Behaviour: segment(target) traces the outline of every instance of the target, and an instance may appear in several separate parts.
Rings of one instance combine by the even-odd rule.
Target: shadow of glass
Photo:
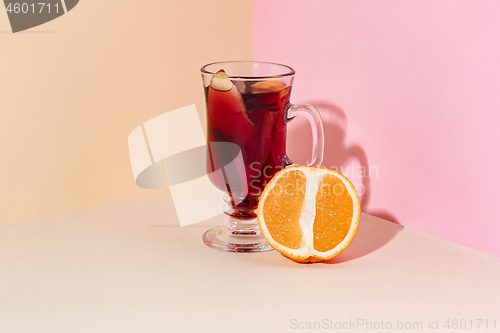
[[[334,104],[328,101],[318,100],[306,101],[318,109],[322,118],[325,135],[325,151],[323,163],[322,165],[340,172],[350,179],[360,194],[361,206],[362,211],[367,211],[371,193],[371,186],[370,179],[373,173],[378,177],[378,171],[375,166],[370,166],[368,162],[367,154],[361,145],[357,143],[346,143],[347,123],[347,117],[344,111]],[[290,149],[300,162],[309,158],[310,150],[310,146],[307,141],[310,136],[310,130],[308,124],[304,122],[297,122],[298,124],[294,124],[293,130],[294,134],[290,136],[291,145]]]
[[[361,210],[371,215],[363,214],[355,238],[349,247],[342,253],[336,257],[322,263],[329,264],[336,264],[360,258],[381,248],[391,241],[403,228],[395,216],[388,211],[381,209],[374,209],[369,207],[371,192],[371,177],[378,177],[378,169],[374,166],[370,166],[367,155],[361,144],[355,142],[351,143],[346,142],[347,126],[347,115],[340,107],[329,101],[319,100],[311,100],[305,102],[316,107],[320,113],[323,121],[325,136],[325,152],[323,166],[336,170],[348,177],[355,186],[359,193],[361,202]],[[290,147],[297,159],[302,161],[308,158],[310,153],[310,145],[307,140],[310,136],[309,125],[305,122],[297,122],[290,137],[292,143]],[[357,160],[357,164],[353,164],[353,160]]]

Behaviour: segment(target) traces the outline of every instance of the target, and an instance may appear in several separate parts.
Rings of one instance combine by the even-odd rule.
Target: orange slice
[[[288,87],[284,83],[277,81],[259,81],[251,86],[253,91],[258,93],[269,92],[274,92],[282,90]]]
[[[360,216],[360,201],[357,191],[347,178],[336,171],[326,168],[299,166],[289,166],[277,173],[264,189],[259,202],[257,213],[259,225],[263,235],[270,245],[285,256],[297,262],[316,262],[330,259],[336,256],[346,249],[353,239],[358,228]]]

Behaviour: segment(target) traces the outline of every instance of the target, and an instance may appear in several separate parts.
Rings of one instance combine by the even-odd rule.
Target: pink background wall
[[[292,98],[295,103],[307,102],[316,105],[324,118],[326,133],[326,149],[325,166],[344,167],[344,172],[364,194],[362,199],[364,211],[421,231],[489,253],[500,256],[500,213],[497,206],[500,184],[499,159],[500,136],[498,132],[500,103],[500,2],[496,0],[469,1],[455,0],[376,0],[278,0],[274,1],[254,0],[254,59],[285,63],[295,68],[297,72]],[[289,151],[296,162],[303,162],[308,157],[310,140],[300,145],[309,134],[306,123],[296,120],[290,128]],[[366,167],[366,177],[362,177],[362,167]]]

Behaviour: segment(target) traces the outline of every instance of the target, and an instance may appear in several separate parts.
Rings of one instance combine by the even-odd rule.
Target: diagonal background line
[[[62,5],[65,15],[67,12],[67,10],[65,0],[61,0]]]
[[[147,134],[146,135],[146,131],[144,127],[144,124],[141,124],[141,129],[147,146],[149,155],[151,160],[151,164],[153,164],[155,163],[154,160],[150,146]]]
[[[10,33],[12,31],[11,29],[10,22],[8,16],[8,14],[5,7],[5,4],[2,0],[0,3],[0,29],[2,33],[7,32],[8,29]]]
[[[149,155],[151,162],[152,165],[155,164],[155,163],[150,145],[147,134],[145,129],[144,124],[141,124],[141,128],[147,147]],[[165,165],[163,160],[161,160],[162,167],[165,184],[167,189],[169,188],[168,181],[167,181]]]

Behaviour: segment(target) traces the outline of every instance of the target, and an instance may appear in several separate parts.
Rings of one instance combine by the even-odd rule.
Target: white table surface
[[[500,258],[493,256],[364,214],[355,240],[345,252],[326,263],[300,264],[290,261],[275,251],[256,254],[221,253],[202,244],[201,236],[209,224],[223,224],[227,218],[222,215],[201,224],[179,228],[170,197],[165,196],[0,226],[0,332],[221,332],[376,332],[500,332]],[[466,322],[466,329],[452,329],[453,319],[457,319],[457,324]],[[429,329],[429,322],[438,325],[438,329]],[[307,329],[308,321],[313,328],[316,321],[316,330]],[[448,318],[450,329],[444,327]]]

